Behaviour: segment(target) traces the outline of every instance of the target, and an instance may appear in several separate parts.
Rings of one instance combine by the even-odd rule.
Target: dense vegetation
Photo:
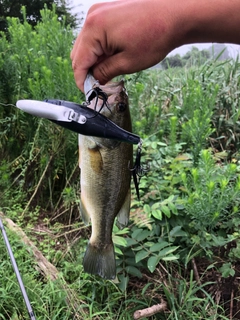
[[[45,7],[51,8],[55,7],[56,13],[61,20],[64,15],[66,23],[72,27],[76,27],[78,22],[77,15],[71,13],[71,1],[61,0],[40,0],[36,1],[28,0],[17,0],[19,1],[11,0],[1,0],[0,5],[0,31],[6,32],[8,27],[7,18],[10,17],[14,17],[19,18],[22,23],[26,19],[31,26],[36,26],[37,22],[41,20],[41,16],[40,11]],[[25,11],[23,16],[22,6],[25,6]]]
[[[41,11],[42,21],[33,29],[26,20],[22,24],[16,18],[9,19],[9,39],[2,35],[0,41],[0,209],[13,250],[37,319],[132,319],[134,311],[157,304],[163,299],[167,304],[165,311],[154,315],[151,319],[239,319],[240,236],[239,231],[240,184],[239,123],[240,110],[239,105],[240,96],[239,85],[240,65],[238,60],[209,60],[202,64],[187,68],[178,68],[163,70],[150,70],[124,78],[129,95],[134,132],[143,138],[143,161],[150,166],[150,171],[142,177],[140,186],[141,200],[137,200],[134,189],[132,199],[131,220],[128,228],[113,231],[118,267],[118,281],[111,282],[83,273],[82,259],[89,236],[89,228],[84,226],[79,215],[79,179],[77,139],[75,134],[56,126],[49,121],[28,115],[13,107],[17,100],[55,98],[80,102],[85,99],[75,86],[69,55],[74,37],[70,28],[60,21],[55,13],[45,9]],[[3,242],[0,239],[0,280],[0,319],[28,319],[27,312]],[[15,222],[48,260],[58,270],[54,277],[46,277],[40,270],[33,252],[19,233],[11,229],[5,217]]]
[[[163,69],[179,67],[185,67],[189,68],[193,66],[198,66],[203,64],[207,62],[207,60],[212,59],[218,58],[218,60],[226,60],[230,58],[230,57],[227,46],[224,44],[213,44],[207,49],[199,50],[198,48],[194,46],[186,53],[182,56],[179,54],[172,55],[174,54],[172,54],[168,56],[161,62],[156,66],[160,67],[164,68]]]

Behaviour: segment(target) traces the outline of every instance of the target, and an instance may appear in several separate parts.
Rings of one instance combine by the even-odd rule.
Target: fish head
[[[118,82],[109,82],[104,85],[99,85],[93,77],[88,81],[88,87],[85,87],[85,94],[87,91],[86,98],[88,93],[91,93],[95,88],[99,88],[103,92],[107,98],[107,102],[101,95],[96,94],[96,96],[91,102],[89,106],[90,108],[94,109],[112,121],[120,127],[126,130],[131,131],[131,121],[129,108],[128,95],[124,85],[124,81],[122,80]]]
[[[102,103],[99,101],[97,108],[102,111],[99,112],[108,118],[116,124],[122,128],[126,130],[131,131],[131,123],[128,98],[127,92],[124,86],[124,80],[117,82],[110,82],[103,86],[99,87],[107,94],[108,98],[107,102],[101,110]]]

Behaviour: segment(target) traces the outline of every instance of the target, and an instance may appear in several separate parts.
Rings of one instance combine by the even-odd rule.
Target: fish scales
[[[84,221],[87,225],[91,220],[92,231],[83,262],[84,270],[91,274],[96,274],[107,279],[114,279],[116,275],[116,267],[113,243],[112,242],[112,230],[115,219],[117,215],[118,225],[122,227],[127,225],[129,216],[131,196],[130,190],[131,174],[129,167],[132,163],[133,151],[133,145],[128,143],[102,138],[90,137],[79,135],[79,163],[81,171],[81,214]],[[108,96],[108,106],[105,105],[100,112],[119,126],[127,131],[131,131],[131,121],[127,95],[123,81],[118,82],[112,82],[100,87]],[[90,74],[86,80],[88,91],[92,89],[95,80]],[[97,112],[101,108],[103,100],[99,99],[97,106],[94,98],[90,106],[92,108],[96,107]]]

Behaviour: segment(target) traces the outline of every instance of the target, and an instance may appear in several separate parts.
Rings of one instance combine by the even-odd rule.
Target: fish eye
[[[125,111],[126,109],[126,103],[122,102],[120,102],[117,107],[118,111],[121,112]]]

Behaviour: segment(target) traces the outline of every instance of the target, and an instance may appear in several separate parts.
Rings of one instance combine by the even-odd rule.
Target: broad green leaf
[[[168,147],[166,146],[168,145],[162,142],[157,141],[159,142],[157,142],[158,146]]]
[[[154,272],[154,269],[155,271],[157,265],[159,262],[160,258],[157,256],[151,256],[148,260],[148,261],[147,265],[149,270],[151,271],[149,272]]]
[[[118,285],[121,291],[124,292],[125,292],[128,284],[129,278],[128,276],[125,277],[124,275],[120,274],[118,277],[119,283]]]
[[[133,266],[127,266],[126,269],[127,273],[132,274],[130,275],[136,276],[140,278],[142,278],[142,274],[139,270],[139,269]]]
[[[184,202],[180,203],[180,202],[176,204],[176,208],[179,210],[183,210],[185,207],[185,206]],[[185,203],[186,203],[186,202],[185,201]]]
[[[118,256],[116,260],[117,272],[120,272],[122,270],[122,267],[120,267],[123,262],[123,259],[119,258]],[[119,269],[120,271],[118,271]]]
[[[181,154],[179,155],[174,159],[180,161],[186,160],[189,160],[190,158],[188,154]]]
[[[149,241],[145,242],[144,243],[144,247],[151,247],[156,243]]]
[[[161,209],[165,215],[169,218],[171,217],[171,213],[168,207],[164,205],[163,206],[162,204]]]
[[[153,141],[151,145],[152,148],[155,149],[157,148],[157,141]]]
[[[151,213],[152,216],[158,220],[160,220],[161,222],[162,218],[162,214],[161,210],[153,210]]]
[[[177,255],[169,255],[169,256],[161,258],[161,260],[168,261],[172,261],[180,259],[179,258],[179,256]]]
[[[120,236],[114,235],[112,236],[113,242],[116,246],[117,245],[125,247],[127,246],[127,242],[126,238]]]
[[[137,241],[136,240],[131,238],[127,238],[126,241],[127,239],[127,247],[133,246],[133,245],[137,244]]]
[[[144,230],[140,228],[139,229],[135,229],[132,234],[132,238],[136,238],[138,234],[139,234]]]
[[[150,231],[149,230],[145,230],[143,231],[136,236],[135,238],[137,241],[141,241],[144,240],[150,235]]]
[[[114,249],[115,253],[118,254],[123,255],[123,253],[120,248],[115,246]]]
[[[122,235],[127,234],[131,231],[127,228],[121,229],[117,229],[119,228],[115,225],[114,224],[115,229],[112,230],[114,231],[116,235]]]
[[[171,202],[169,202],[168,205],[170,210],[176,215],[178,214],[178,212],[176,206]]]
[[[137,264],[135,260],[135,257],[131,257],[127,258],[125,256],[125,260],[124,260],[126,264],[126,265],[131,266],[137,266]]]
[[[171,246],[173,247],[166,248],[160,251],[158,255],[158,256],[162,258],[163,257],[164,257],[173,252],[179,248],[179,246]]]
[[[142,249],[142,245],[138,245],[140,246],[134,247],[131,249],[134,251],[140,251]]]
[[[231,239],[227,239],[221,236],[217,236],[217,237],[213,234],[212,233],[212,238],[215,245],[221,247],[219,246],[223,246],[225,245],[231,241],[232,241]]]
[[[151,207],[151,210],[155,210],[159,208],[160,207],[160,203],[159,202],[155,202]]]
[[[151,209],[149,205],[148,204],[144,204],[143,208],[145,213],[149,214],[151,211]]]
[[[220,269],[221,274],[222,272],[222,277],[225,278],[229,277],[230,276],[234,276],[235,272],[235,271],[232,267],[231,263],[224,263]]]
[[[165,241],[161,241],[163,242],[155,243],[150,249],[151,252],[159,251],[165,247],[170,245],[169,244],[169,243]]]
[[[172,203],[172,201],[173,201],[175,196],[173,195],[171,195],[166,199],[168,203]]]
[[[182,237],[187,236],[187,233],[185,232],[181,229],[183,227],[179,226],[177,226],[173,228],[170,232],[170,236],[175,237],[181,236]]]
[[[142,260],[146,258],[149,254],[147,251],[143,250],[139,251],[138,251],[135,257],[136,263],[137,263]]]

